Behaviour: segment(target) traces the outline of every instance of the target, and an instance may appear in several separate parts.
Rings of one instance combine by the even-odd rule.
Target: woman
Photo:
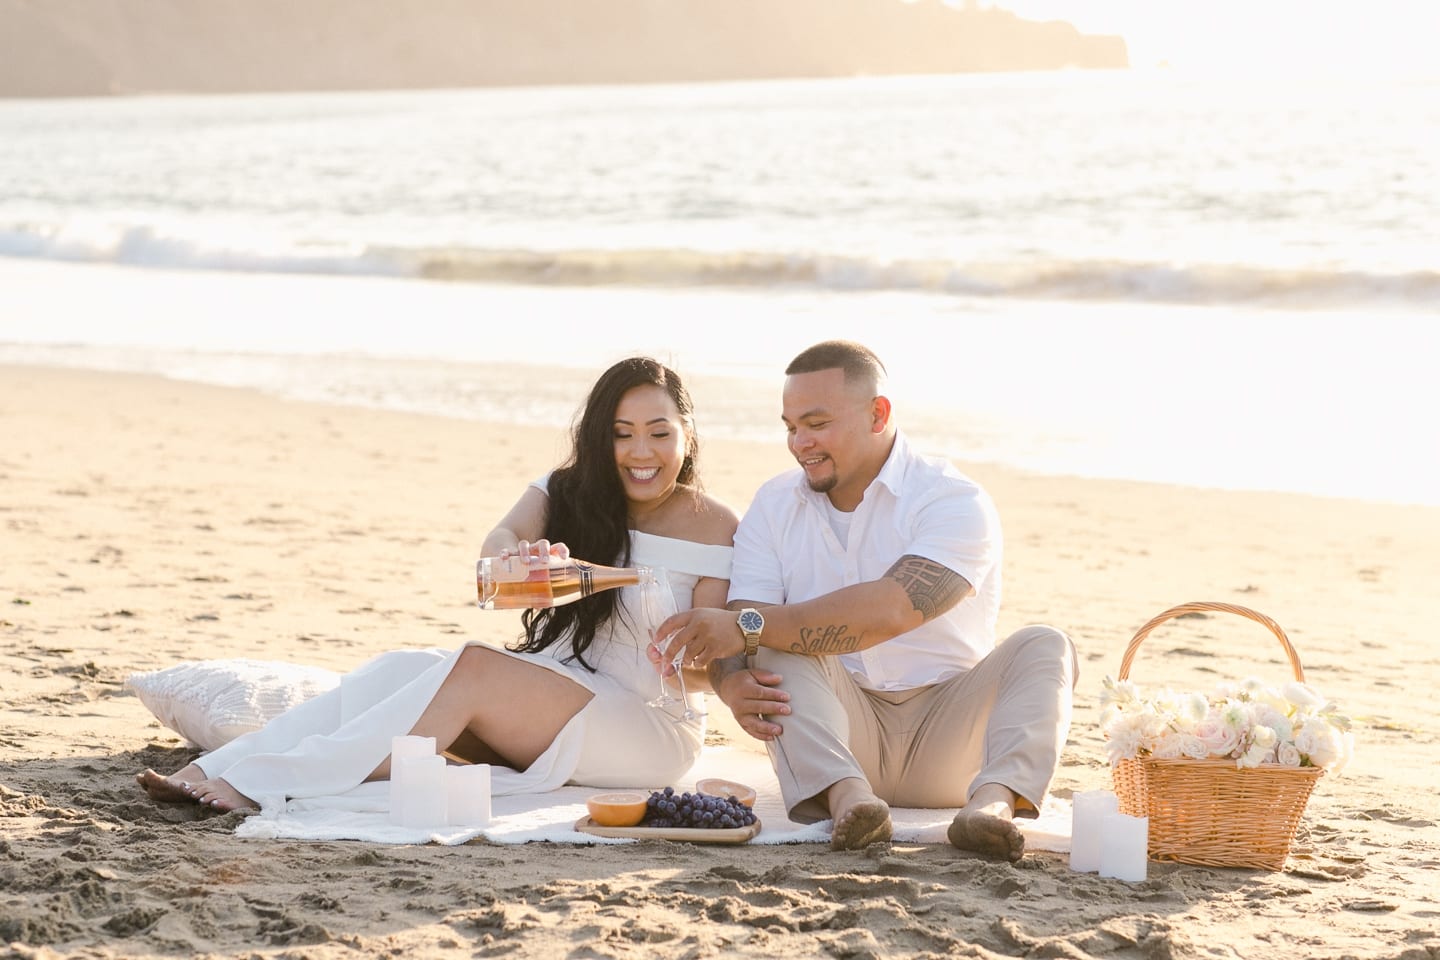
[[[420,650],[385,653],[343,677],[340,685],[165,777],[149,769],[136,778],[154,800],[197,802],[224,811],[280,805],[289,797],[335,796],[368,781],[388,779],[390,740],[396,735],[432,736],[452,758],[492,764],[492,790],[497,794],[545,791],[570,782],[602,787],[669,784],[690,768],[703,744],[703,716],[687,721],[648,704],[659,684],[646,652],[656,621],[645,615],[638,590],[610,590],[561,607],[525,611],[523,638],[508,651],[473,643],[456,651]],[[571,455],[563,466],[529,487],[483,543],[482,555],[518,554],[545,563],[550,552],[621,566],[642,564],[664,569],[678,609],[725,605],[736,514],[699,489],[692,401],[676,372],[653,360],[637,356],[615,364],[596,381],[575,427]]]

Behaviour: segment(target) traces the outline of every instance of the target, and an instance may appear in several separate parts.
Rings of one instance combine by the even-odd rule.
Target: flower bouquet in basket
[[[1105,677],[1101,721],[1122,814],[1149,817],[1149,857],[1213,866],[1282,868],[1314,783],[1326,770],[1341,770],[1354,750],[1349,718],[1306,685],[1298,657],[1281,627],[1265,615],[1235,605],[1203,602],[1176,606],[1153,619],[1134,636],[1123,658],[1118,679]],[[1187,612],[1232,612],[1268,626],[1287,651],[1296,680],[1274,688],[1254,679],[1220,685],[1210,695],[1161,689],[1148,695],[1128,679],[1129,668],[1141,642],[1158,624]]]

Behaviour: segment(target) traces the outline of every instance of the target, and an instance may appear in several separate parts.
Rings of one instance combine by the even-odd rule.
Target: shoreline
[[[193,378],[152,371],[36,361],[0,360],[0,377],[24,375],[111,378],[161,382],[183,388],[253,394],[273,404],[333,409],[360,416],[372,415],[442,421],[486,431],[518,428],[526,432],[553,434],[561,454],[571,426],[568,417],[550,422],[517,420],[499,415],[471,415],[430,410],[366,405],[358,402],[297,396],[256,385]],[[1177,494],[1311,500],[1317,508],[1329,503],[1382,510],[1440,512],[1440,504],[1403,502],[1293,490],[1229,487],[1132,477],[1044,471],[996,460],[967,458],[931,449],[925,453],[947,459],[968,475],[998,475],[1038,483],[1047,482],[1128,486]],[[773,462],[773,473],[765,475],[762,480],[795,465],[784,448],[783,436],[777,426],[773,441],[706,429],[702,423],[702,446],[717,445],[747,457],[758,455]],[[580,385],[601,368],[534,365],[520,365],[526,376],[512,377],[518,386],[532,373],[573,378]],[[749,381],[704,375],[686,379],[695,392],[705,391],[708,400]],[[487,367],[465,364],[489,372],[516,371],[516,364]],[[406,363],[408,358],[361,358],[385,365]],[[414,361],[422,365],[443,365],[445,361],[422,358]],[[328,359],[324,356],[294,358],[297,362]],[[744,501],[731,504],[742,510],[750,494],[744,494]],[[576,397],[575,409],[583,398]]]
[[[244,346],[221,339],[181,347],[167,342],[174,332],[163,328],[152,342],[89,343],[74,339],[43,341],[20,329],[7,337],[0,328],[0,369],[42,369],[158,376],[179,383],[253,390],[283,402],[321,403],[483,424],[518,423],[538,429],[568,429],[580,401],[571,384],[590,378],[614,360],[633,353],[649,354],[680,369],[696,398],[702,437],[772,448],[784,444],[778,418],[780,368],[731,370],[701,362],[701,348],[689,343],[667,350],[635,344],[604,351],[580,343],[561,348],[558,361],[535,363],[528,348],[506,343],[494,358],[389,352],[390,343],[370,340],[342,350],[322,350],[300,343]],[[1298,496],[1377,506],[1440,508],[1440,488],[1428,482],[1440,461],[1419,447],[1397,446],[1380,430],[1335,441],[1354,444],[1340,478],[1277,463],[1313,464],[1334,456],[1332,445],[1321,449],[1314,424],[1297,423],[1297,437],[1263,436],[1258,426],[1235,431],[1228,425],[1162,424],[1163,410],[1143,414],[1155,432],[1142,442],[1141,423],[1082,426],[1083,416],[1055,408],[1048,424],[1042,410],[997,405],[964,411],[936,404],[933,385],[918,391],[913,382],[931,383],[931,371],[900,369],[892,388],[905,430],[923,451],[972,466],[1066,480],[1133,483],[1226,493]],[[332,289],[335,308],[356,302],[355,278],[215,275],[180,271],[173,274],[183,298],[196,301],[213,281],[253,294],[232,307],[238,312],[284,301],[314,284]],[[358,277],[361,287],[383,303],[408,302],[421,286],[418,305],[458,321],[464,301],[424,290],[425,281]],[[496,288],[502,303],[509,296],[572,296],[572,292]],[[1390,416],[1407,417],[1399,404],[1422,404],[1423,395],[1396,396]],[[1105,400],[1105,417],[1121,418],[1118,397]],[[58,313],[84,313],[80,303],[66,300]],[[1277,412],[1259,411],[1274,429],[1282,429]],[[79,265],[82,270],[127,271],[123,266]],[[102,335],[100,328],[75,330],[76,338]],[[134,298],[135,290],[122,285],[115,295]],[[1277,444],[1300,443],[1281,457]],[[483,288],[467,292],[480,298],[492,292]],[[1232,400],[1228,416],[1242,415]],[[842,326],[841,337],[859,333]],[[45,289],[64,295],[45,279]]]
[[[444,957],[888,955],[1277,956],[1276,942],[1369,959],[1440,948],[1434,929],[1440,902],[1428,878],[1440,856],[1440,804],[1431,763],[1440,735],[1427,690],[1440,680],[1439,605],[1431,580],[1440,539],[1440,508],[1192,489],[1137,482],[1059,478],[962,463],[996,498],[1008,537],[1001,634],[1042,619],[1069,629],[1082,656],[1074,722],[1052,794],[1107,787],[1097,694],[1137,627],[1164,608],[1194,599],[1234,602],[1274,616],[1296,644],[1312,685],[1356,718],[1356,760],[1344,774],[1321,779],[1284,872],[1262,873],[1155,863],[1138,886],[1069,872],[1062,854],[1032,853],[1018,865],[993,863],[943,846],[905,845],[837,855],[816,845],[722,848],[656,842],[575,849],[558,845],[426,847],[237,840],[236,817],[148,803],[129,778],[143,766],[174,767],[195,755],[120,686],[127,674],[193,659],[251,656],[346,670],[388,648],[510,637],[519,619],[473,609],[473,555],[486,529],[563,450],[565,431],[280,400],[254,390],[201,385],[142,374],[0,366],[0,600],[0,878],[0,945],[0,956],[248,956],[296,950],[322,959],[393,950]],[[1190,619],[1151,636],[1131,676],[1140,684],[1202,690],[1225,678],[1287,679],[1280,647],[1253,623]],[[782,445],[705,439],[706,487],[741,511],[758,483],[790,465]]]

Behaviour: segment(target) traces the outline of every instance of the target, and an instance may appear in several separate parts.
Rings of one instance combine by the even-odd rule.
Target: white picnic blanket
[[[490,824],[410,829],[390,823],[388,812],[388,783],[367,783],[343,796],[316,801],[291,800],[282,808],[245,818],[236,829],[237,837],[315,840],[352,840],[397,844],[432,843],[455,845],[481,837],[495,843],[545,842],[583,844],[634,843],[629,838],[604,838],[575,830],[576,822],[587,815],[586,798],[600,791],[595,788],[569,786],[543,793],[494,797]],[[832,821],[802,824],[788,820],[774,774],[764,753],[732,746],[707,746],[688,777],[676,789],[692,789],[698,779],[717,777],[753,786],[757,792],[754,809],[763,829],[750,843],[829,843]],[[1047,797],[1038,819],[1016,821],[1026,837],[1027,850],[1069,851],[1071,811],[1068,800]],[[944,843],[954,809],[891,808],[896,842]]]

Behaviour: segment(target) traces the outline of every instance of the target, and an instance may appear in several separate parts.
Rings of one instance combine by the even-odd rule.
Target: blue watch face
[[[764,625],[763,617],[759,613],[752,610],[743,612],[739,619],[739,624],[743,631],[748,632],[756,632],[762,629]]]

